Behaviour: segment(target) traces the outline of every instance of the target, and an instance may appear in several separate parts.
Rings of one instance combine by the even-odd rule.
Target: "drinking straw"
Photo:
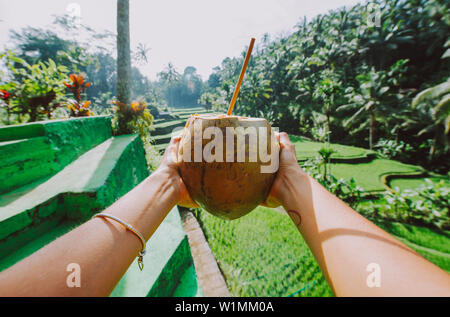
[[[251,54],[255,40],[255,38],[251,38],[251,40],[249,46],[240,75],[239,79],[237,84],[231,101],[227,112],[227,115],[231,115],[238,95],[239,93],[240,87],[242,83],[246,70]]]

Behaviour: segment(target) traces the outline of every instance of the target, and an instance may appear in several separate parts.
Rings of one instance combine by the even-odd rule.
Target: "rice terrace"
[[[8,282],[23,263],[40,263],[41,276],[57,270],[58,260],[44,260],[53,246],[85,227],[60,257],[64,259],[63,282],[72,271],[66,264],[76,264],[60,296],[169,297],[334,297],[341,290],[333,275],[342,270],[322,264],[359,262],[358,258],[335,261],[325,252],[327,240],[339,239],[339,229],[322,239],[320,253],[308,230],[308,213],[282,202],[287,192],[279,193],[273,205],[269,201],[280,182],[276,170],[260,174],[261,158],[251,162],[183,162],[181,146],[189,142],[197,121],[224,132],[226,127],[269,127],[255,134],[255,141],[264,137],[271,152],[286,166],[289,148],[295,156],[294,166],[358,214],[350,224],[363,220],[368,229],[373,224],[393,237],[389,240],[450,274],[450,2],[442,0],[395,0],[343,1],[305,18],[298,13],[289,33],[258,33],[248,46],[249,33],[229,36],[246,37],[236,54],[218,60],[205,76],[196,65],[168,62],[152,76],[161,46],[145,40],[137,30],[143,8],[163,12],[162,4],[139,4],[132,0],[108,1],[107,14],[111,15],[115,29],[105,22],[104,30],[89,25],[89,19],[69,11],[64,14],[53,12],[51,24],[12,24],[11,19],[22,15],[0,16],[0,26],[8,27],[0,46],[0,296],[31,296],[7,289]],[[111,266],[100,272],[86,268],[81,249],[94,243],[102,231],[104,238],[90,256]],[[174,310],[207,312],[212,307],[183,301]],[[228,304],[260,311],[271,311],[264,301]],[[126,210],[144,206],[166,210],[160,214],[149,211],[132,217]],[[342,239],[360,239],[359,235],[342,226]],[[0,0],[0,8],[11,6],[10,12],[17,10],[12,0]],[[248,155],[253,150],[246,135],[242,153]],[[381,246],[373,254],[375,264],[383,256]],[[213,139],[211,135],[199,143],[201,151]],[[81,262],[81,288],[75,273]],[[84,283],[97,286],[82,294]],[[154,180],[175,171],[165,182]],[[273,131],[287,132],[287,140]],[[57,2],[44,0],[44,7]],[[370,240],[371,232],[360,235]],[[81,237],[93,235],[87,243]],[[198,51],[205,56],[216,52]],[[181,43],[177,54],[184,55]],[[50,277],[47,285],[57,285]],[[72,262],[71,251],[78,255]],[[181,29],[184,24],[173,21]],[[311,208],[321,205],[317,200]],[[107,260],[117,252],[121,255]]]

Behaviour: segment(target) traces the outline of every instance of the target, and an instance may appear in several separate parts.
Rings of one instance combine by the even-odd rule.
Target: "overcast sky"
[[[196,67],[203,79],[207,79],[213,68],[221,63],[226,56],[238,56],[248,43],[251,37],[256,37],[257,43],[264,33],[268,33],[272,36],[293,32],[295,26],[303,16],[311,18],[320,13],[325,13],[332,9],[356,4],[359,0],[185,0],[130,0],[130,29],[132,50],[139,43],[144,43],[150,48],[148,65],[140,66],[143,73],[153,79],[171,61],[180,72],[190,65]],[[69,12],[74,6],[80,8],[81,22],[99,31],[106,29],[115,32],[116,28],[116,0],[0,0],[0,49],[3,49],[8,39],[9,29],[17,30],[25,26],[42,27],[50,26],[54,19],[52,15],[62,15]]]

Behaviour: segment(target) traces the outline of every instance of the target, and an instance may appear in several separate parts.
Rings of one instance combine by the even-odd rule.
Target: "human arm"
[[[111,220],[100,218],[95,218],[90,220],[36,252],[10,268],[0,273],[0,296],[106,296],[110,294],[124,273],[142,248],[139,238],[121,225]],[[173,138],[165,153],[160,167],[137,186],[104,211],[130,224],[148,240],[175,204],[193,205],[178,173],[174,157],[180,138]],[[80,273],[81,287],[68,287],[66,280],[69,274],[66,269],[70,263],[77,263],[81,269]]]
[[[330,193],[321,185],[301,169],[297,162],[294,146],[290,141],[287,134],[281,133],[279,137],[282,150],[280,157],[280,165],[277,177],[266,205],[273,205],[282,204],[309,246],[332,290],[338,296],[450,296],[450,275],[409,248],[352,209],[339,199]],[[366,282],[374,267],[379,268],[380,288]]]

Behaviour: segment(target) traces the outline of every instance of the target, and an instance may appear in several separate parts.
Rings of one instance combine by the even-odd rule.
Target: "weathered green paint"
[[[49,243],[68,232],[80,224],[78,222],[65,220],[61,222],[54,218],[53,222],[48,222],[46,227],[42,225],[39,229],[33,228],[34,231],[30,231],[29,234],[33,236],[33,239],[23,246],[18,248],[9,246],[12,250],[7,257],[0,257],[0,271],[1,271],[11,266],[33,253],[37,251]],[[1,245],[3,246],[3,242]]]
[[[204,295],[199,284],[195,270],[194,264],[191,264],[184,272],[176,289],[173,294],[174,297],[203,297]]]
[[[65,217],[76,220],[89,218],[94,212],[106,207],[111,204],[118,198],[136,185],[148,175],[140,138],[136,135],[129,135],[109,139],[85,154],[52,177],[0,196],[0,242],[10,236],[30,226],[35,226],[49,217]],[[130,163],[138,152],[142,158],[137,157],[130,168]],[[10,238],[8,244],[13,244]]]
[[[62,169],[80,155],[100,143],[111,137],[111,118],[107,116],[79,118],[65,120],[46,121],[29,124],[0,128],[0,149],[0,193],[22,186],[46,176],[51,175]],[[19,136],[23,139],[12,139]]]
[[[89,150],[108,139],[112,136],[111,119],[109,116],[98,116],[96,117],[89,117],[72,119],[61,121],[49,121],[45,125],[45,133],[49,140],[52,147],[56,154],[57,160],[62,168],[71,162],[81,154]]]
[[[21,251],[23,248],[28,249],[28,244],[32,243],[36,240],[39,240],[41,236],[45,235],[49,232],[54,230],[63,220],[63,215],[60,215],[49,218],[36,223],[32,226],[29,226],[5,239],[1,240],[0,245],[0,270],[14,264],[16,262],[36,251],[37,249],[29,253]],[[23,254],[23,257],[17,257],[16,252]]]
[[[166,263],[163,270],[158,277],[147,296],[152,297],[165,297],[172,296],[175,291],[178,284],[182,277],[184,272],[189,268],[189,266],[193,261],[190,253],[190,249],[188,241],[186,235],[170,258]]]
[[[181,219],[177,208],[175,206],[169,213],[147,243],[147,252],[144,258],[144,270],[140,271],[135,260],[112,292],[111,296],[115,297],[146,296],[172,296],[183,274],[192,263],[189,246],[186,235],[182,226]]]
[[[38,137],[34,138],[12,141],[8,141],[0,143],[0,192],[4,192],[12,188],[24,185],[45,176],[55,172],[57,169],[57,165],[55,161],[56,157],[46,137]]]
[[[34,123],[29,123],[17,125],[13,125],[0,128],[0,142],[12,140],[17,140],[41,136],[44,136],[45,134],[44,124],[40,122],[36,122]]]

